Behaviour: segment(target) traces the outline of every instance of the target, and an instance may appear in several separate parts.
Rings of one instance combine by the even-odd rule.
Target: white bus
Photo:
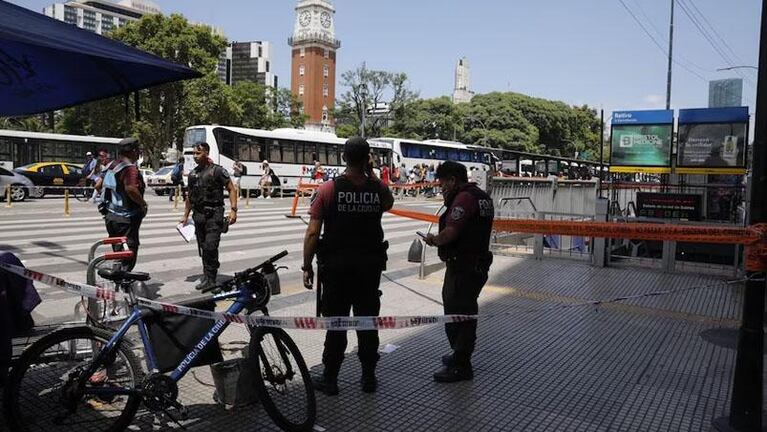
[[[238,160],[246,166],[247,174],[241,178],[241,189],[258,190],[260,178],[263,174],[262,163],[265,159],[280,181],[280,188],[286,191],[295,190],[300,180],[304,183],[310,182],[315,161],[319,161],[330,179],[341,174],[344,169],[344,163],[342,157],[345,140],[330,133],[293,129],[277,129],[272,131],[213,125],[187,127],[184,138],[185,176],[196,166],[193,159],[193,146],[200,142],[207,142],[210,146],[210,156],[212,160],[232,173],[234,161]],[[386,143],[370,140],[371,151],[376,157],[380,166],[391,165],[391,146]]]
[[[385,143],[391,146],[393,154],[393,164],[404,168],[408,171],[416,165],[424,164],[435,167],[442,162],[449,160],[460,162],[469,169],[490,170],[494,160],[494,155],[488,150],[480,147],[468,145],[458,142],[434,139],[422,141],[386,137],[372,139],[371,142]]]

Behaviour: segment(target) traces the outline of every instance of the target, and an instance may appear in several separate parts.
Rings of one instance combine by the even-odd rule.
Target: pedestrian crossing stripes
[[[73,218],[61,218],[53,214],[37,213],[31,217],[5,217],[0,212],[0,249],[16,253],[28,268],[77,282],[85,282],[88,251],[93,243],[107,236],[103,219],[84,212]],[[279,262],[286,265],[290,268],[281,272],[283,291],[300,291],[303,241],[306,225],[301,219],[284,217],[291,210],[285,201],[259,205],[252,208],[240,208],[237,222],[221,239],[220,249],[221,275],[229,275],[254,265],[283,250],[288,250],[289,256]],[[142,224],[136,270],[148,272],[152,277],[149,284],[157,288],[163,296],[194,293],[194,286],[203,271],[195,240],[186,244],[175,228],[183,212],[158,211],[149,214]],[[385,214],[383,220],[385,239],[389,241],[389,272],[418,266],[407,262],[406,257],[416,231],[425,231],[429,224]],[[48,308],[57,307],[71,314],[74,297],[70,294],[57,292],[45,286],[37,286]],[[434,202],[421,202],[423,210],[431,213]],[[308,207],[299,207],[297,214],[306,215]],[[417,202],[406,202],[410,207]],[[150,203],[150,209],[159,207]]]

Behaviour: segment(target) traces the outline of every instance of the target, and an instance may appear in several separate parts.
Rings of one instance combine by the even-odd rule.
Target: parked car
[[[11,190],[11,201],[22,201],[30,196],[37,196],[37,189],[32,181],[28,178],[21,174],[7,170],[7,169],[0,167],[0,190],[2,193],[2,198],[3,200],[7,199],[7,188],[10,184]]]
[[[48,193],[55,194],[64,194],[64,189],[58,189],[46,188],[45,186],[78,186],[83,178],[81,166],[77,164],[61,162],[40,162],[30,164],[20,167],[14,169],[14,172],[24,175],[32,181],[36,186],[40,186],[42,191],[41,196]]]
[[[154,175],[156,173],[150,169],[146,168],[141,168],[139,170],[145,180],[150,176]]]
[[[171,174],[174,166],[167,166],[161,168],[153,174],[145,177],[145,181],[148,187],[152,188],[156,194],[161,196],[172,192],[173,188],[171,177]]]

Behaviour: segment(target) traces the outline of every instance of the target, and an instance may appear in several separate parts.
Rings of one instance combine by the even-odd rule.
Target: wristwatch
[[[234,212],[237,212],[238,211],[237,207],[231,207],[230,210]]]

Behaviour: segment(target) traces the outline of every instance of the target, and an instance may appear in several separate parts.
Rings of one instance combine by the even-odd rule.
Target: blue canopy
[[[124,44],[51,18],[39,13],[0,0],[0,116],[18,116],[50,111],[90,101],[106,98],[165,83],[198,77],[202,75],[187,67],[176,64]]]

